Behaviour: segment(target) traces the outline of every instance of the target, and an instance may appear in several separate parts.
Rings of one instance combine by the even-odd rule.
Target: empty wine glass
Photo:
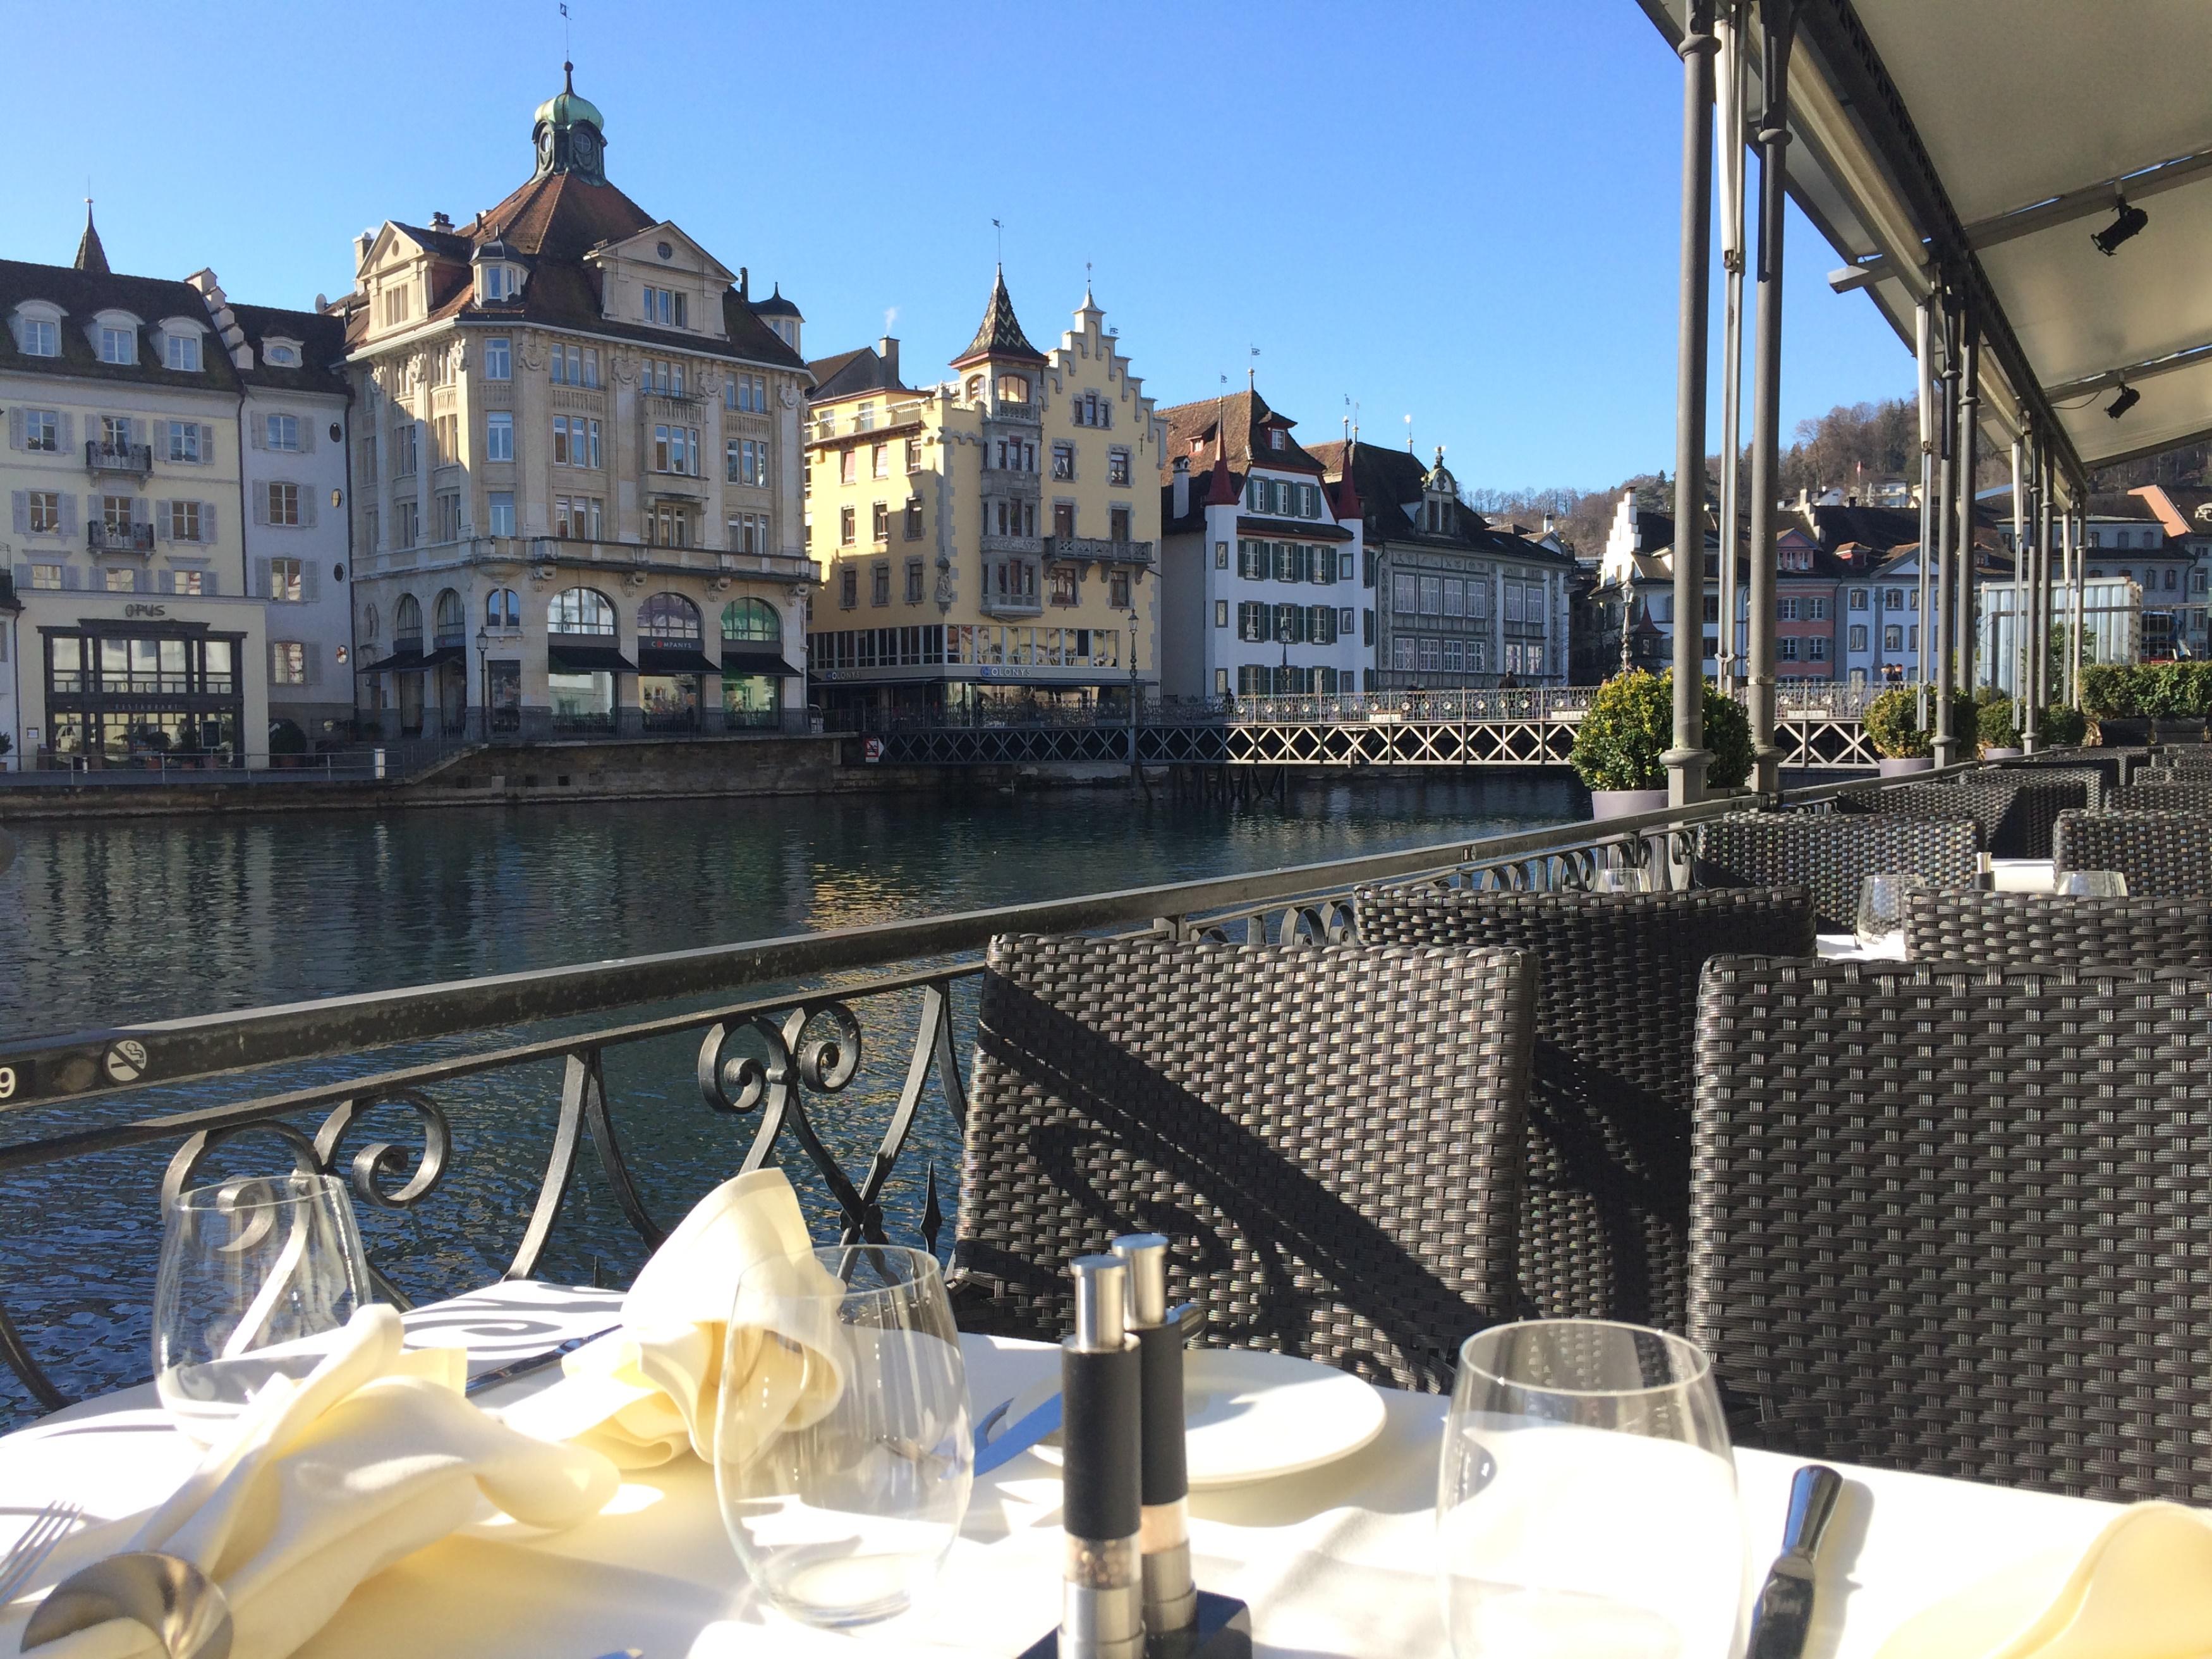
[[[1589,890],[1607,894],[1638,894],[1650,890],[1645,872],[1642,869],[1631,866],[1600,867],[1593,872]]]
[[[716,1484],[723,1518],[741,1562],[765,1599],[791,1616],[817,1626],[854,1626],[899,1613],[933,1583],[965,1517],[974,1473],[964,1366],[939,1265],[925,1251],[860,1244],[757,1262],[741,1274],[729,1322],[714,1443]]]
[[[328,1352],[331,1337],[374,1293],[346,1183],[331,1175],[295,1174],[239,1179],[184,1191],[166,1208],[154,1317],[154,1361],[158,1395],[177,1428],[203,1443],[212,1440],[275,1376],[304,1377]]]
[[[1929,885],[1924,878],[1908,872],[1888,872],[1868,874],[1861,884],[1854,931],[1857,945],[1866,955],[1901,957],[1905,955],[1903,930],[1907,895]]]
[[[1445,1621],[1455,1659],[1539,1659],[1602,1654],[1612,1659],[1658,1659],[1731,1651],[1743,1581],[1744,1546],[1729,1442],[1707,1358],[1695,1345],[1663,1333],[1595,1320],[1528,1322],[1488,1329],[1463,1344],[1443,1445],[1437,1502],[1438,1562]]]
[[[2053,891],[2065,896],[2104,898],[2127,896],[2128,888],[2124,873],[2118,871],[2095,870],[2064,872],[2056,875]]]

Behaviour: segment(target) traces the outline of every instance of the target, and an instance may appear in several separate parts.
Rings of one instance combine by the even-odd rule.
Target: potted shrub
[[[2015,758],[2023,753],[2012,699],[1990,687],[1984,690],[1994,693],[1978,700],[1977,729],[1984,758]]]
[[[2086,741],[2087,721],[2082,711],[2059,704],[2045,709],[2041,716],[2039,736],[2046,744],[2062,747],[2079,745]]]
[[[2137,671],[2128,665],[2092,664],[2082,666],[2081,678],[2082,711],[2098,723],[2103,744],[2123,745],[2142,744],[2151,741],[2153,726],[2141,702],[2144,688]]]
[[[1917,694],[1913,688],[1899,685],[1883,692],[1869,703],[1862,718],[1867,735],[1881,758],[1878,769],[1881,775],[1887,776],[1928,769],[1932,766],[1932,739],[1918,723]]]
[[[1662,757],[1673,746],[1672,672],[1656,676],[1638,669],[1605,682],[1578,728],[1570,763],[1591,794],[1593,817],[1604,818],[1663,808],[1667,804],[1667,773]],[[1705,745],[1714,755],[1706,775],[1709,787],[1733,787],[1747,777],[1753,762],[1745,711],[1708,684],[1704,688],[1703,711]]]

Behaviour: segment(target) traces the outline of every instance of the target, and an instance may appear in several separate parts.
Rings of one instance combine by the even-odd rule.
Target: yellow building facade
[[[1023,333],[1001,273],[975,338],[951,363],[951,379],[918,389],[902,380],[896,339],[815,362],[806,437],[808,549],[828,578],[812,601],[809,637],[813,696],[823,708],[860,719],[906,717],[975,718],[1032,707],[1122,706],[1133,684],[1148,696],[1158,687],[1160,421],[1089,292],[1053,352],[1038,352]]]

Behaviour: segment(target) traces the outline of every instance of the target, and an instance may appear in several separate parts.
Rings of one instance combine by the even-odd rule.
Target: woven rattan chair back
[[[2132,970],[2147,964],[2212,969],[2212,907],[2182,899],[2134,896],[2109,899],[2010,891],[1917,891],[1906,897],[1905,931],[1907,954],[1911,960],[1948,960],[2020,969]]]
[[[2165,810],[2062,813],[2054,836],[2054,866],[2057,871],[2116,870],[2125,875],[2130,896],[2212,899],[2212,814]]]
[[[2062,811],[2092,805],[2092,787],[2076,779],[2037,777],[2014,773],[1987,772],[1964,775],[1954,781],[1848,791],[1838,798],[1838,806],[1846,812],[1886,813],[1932,819],[1972,818],[1981,828],[1983,848],[1998,857],[2049,858],[2057,815]]]
[[[2104,1498],[2212,1502],[2212,1071],[2203,1064],[2203,1033],[2212,1022],[2212,981],[2200,975],[2012,972],[1948,967],[1718,957],[1707,965],[1699,1012],[1688,1334],[1711,1353],[1737,1442],[1782,1452]]]
[[[2212,812],[2212,773],[2178,774],[2170,780],[2143,780],[2112,791],[2106,805],[2112,811]]]
[[[955,1309],[963,1329],[1054,1340],[1073,1328],[1067,1261],[1129,1231],[1154,1231],[1170,1237],[1172,1297],[1200,1303],[1209,1343],[1296,1353],[1406,1389],[1446,1389],[1463,1338],[1510,1312],[1535,989],[1534,963],[1522,951],[1328,947],[1254,948],[1145,939],[1012,936],[993,941],[981,995],[954,1255]]]
[[[2079,755],[2049,760],[2029,757],[1999,762],[1996,769],[2000,775],[2047,779],[2063,779],[2083,782],[2088,790],[2085,805],[2093,808],[2100,805],[2104,792],[2120,784],[2122,761],[2117,756],[2094,758]]]
[[[1892,871],[1916,873],[1941,887],[1970,886],[1978,876],[1981,848],[1979,826],[1970,817],[1938,821],[1893,814],[1801,813],[1734,814],[1700,826],[1698,859],[1708,867],[1704,884],[1804,885],[1812,894],[1818,927],[1824,932],[1849,932],[1854,926],[1860,885],[1865,874]]]
[[[2154,757],[2155,765],[2160,769],[2191,775],[2212,775],[2212,744],[2169,744],[2160,749]]]
[[[1429,890],[1399,886],[1355,894],[1358,934],[1364,943],[1523,948],[1537,963],[1536,1042],[1522,1192],[1517,1276],[1523,1310],[1546,1317],[1603,1317],[1680,1332],[1686,1313],[1689,1143],[1696,997],[1702,963],[1717,951],[1812,955],[1817,946],[1810,896],[1803,887],[1726,889],[1625,896]]]

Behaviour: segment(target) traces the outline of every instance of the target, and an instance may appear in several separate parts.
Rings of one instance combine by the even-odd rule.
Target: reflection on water
[[[1104,792],[672,801],[18,824],[21,856],[0,878],[0,1036],[15,1036],[167,1018],[1310,862],[1580,817],[1584,797],[1566,780],[1439,779],[1304,788],[1287,802],[1237,808]],[[14,1259],[0,1294],[69,1386],[80,1389],[146,1375],[145,1316],[160,1220],[152,1198],[166,1151],[114,1153],[0,1182],[0,1237]],[[417,1212],[363,1214],[368,1248],[412,1294],[452,1290],[501,1270],[533,1196],[559,1093],[560,1067],[550,1065],[441,1089],[457,1144],[447,1184]],[[608,1082],[629,1165],[664,1224],[741,1158],[753,1126],[703,1110],[691,1080],[694,1046],[679,1041],[609,1052]],[[821,1127],[850,1168],[863,1168],[897,1091],[915,1000],[866,1004],[866,1065]],[[547,1261],[550,1274],[621,1282],[635,1266],[636,1247],[597,1167],[583,1164]],[[76,1127],[259,1093],[233,1080],[42,1115],[41,1127]],[[933,1162],[949,1216],[957,1177],[957,1128],[933,1100],[908,1156],[916,1175]],[[264,1169],[283,1157],[272,1139],[248,1140],[226,1153],[226,1169]],[[895,1235],[913,1226],[921,1195],[901,1186],[885,1206]],[[283,1081],[324,1079],[363,1068],[357,1060],[300,1067]],[[418,1145],[401,1113],[376,1133]],[[0,1420],[22,1396],[0,1374]]]

